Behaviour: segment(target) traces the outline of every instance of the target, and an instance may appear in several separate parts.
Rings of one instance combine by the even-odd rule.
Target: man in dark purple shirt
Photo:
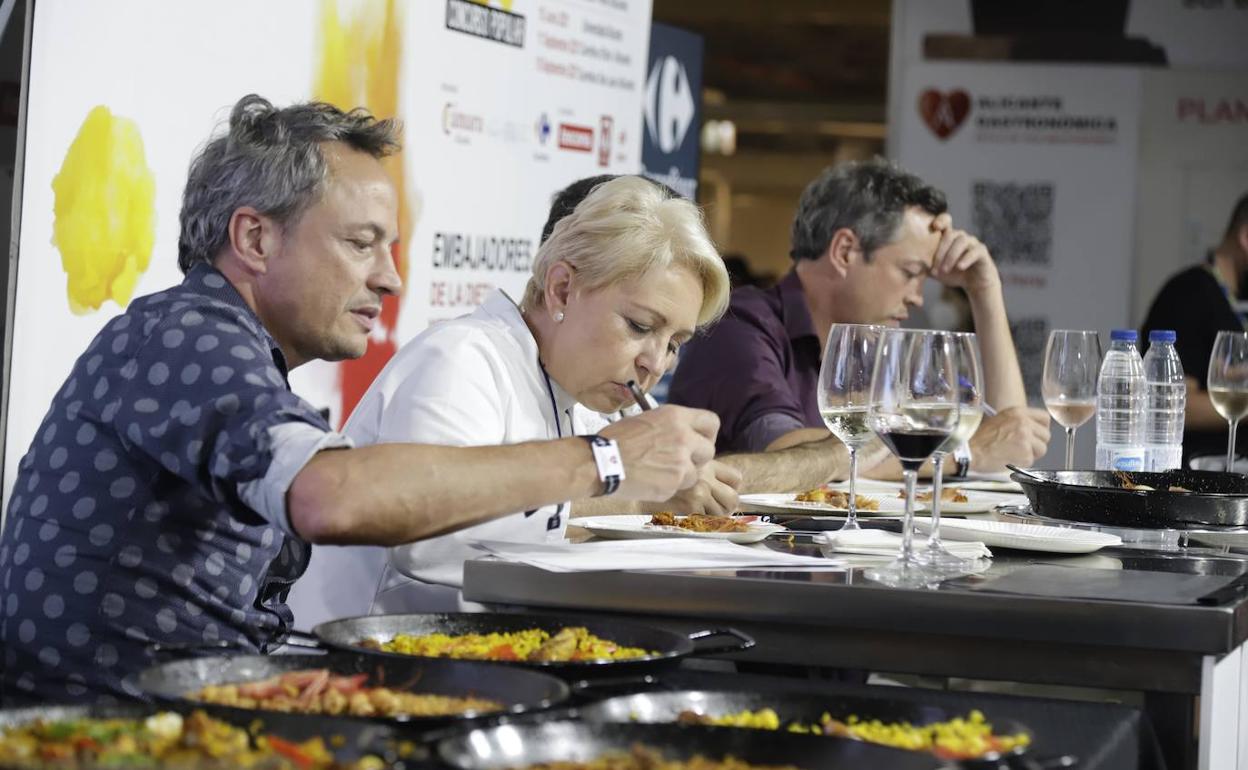
[[[999,274],[985,246],[972,236],[952,227],[944,194],[884,160],[845,164],[825,171],[803,191],[791,234],[794,268],[771,290],[744,287],[734,291],[729,311],[714,328],[686,345],[671,388],[670,402],[713,410],[720,416],[717,452],[743,453],[723,458],[743,473],[742,491],[779,491],[808,488],[842,475],[847,466],[845,449],[825,428],[818,412],[816,390],[822,350],[832,323],[870,323],[897,326],[908,317],[910,307],[922,306],[922,283],[929,277],[967,293],[983,355],[987,398],[999,414],[985,418],[970,444],[973,469],[998,472],[1007,463],[1028,464],[1044,453],[1049,437],[1048,418],[1043,410],[1029,409],[1007,319]],[[895,465],[878,447],[861,458],[864,469],[876,464],[875,475],[891,476]]]

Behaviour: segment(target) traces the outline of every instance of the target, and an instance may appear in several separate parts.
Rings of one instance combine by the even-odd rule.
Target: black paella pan
[[[424,748],[414,745],[402,730],[379,723],[314,715],[251,712],[240,710],[237,714],[209,713],[214,718],[245,730],[254,735],[261,733],[280,737],[293,742],[301,742],[318,737],[322,738],[338,762],[351,762],[370,755],[383,759],[387,767],[398,769],[426,767],[427,752]],[[0,731],[22,726],[38,720],[49,722],[85,719],[142,719],[161,712],[172,711],[185,715],[193,709],[176,706],[158,706],[134,703],[108,706],[56,705],[0,710]],[[11,767],[0,760],[0,770]]]
[[[478,729],[442,740],[437,747],[438,756],[450,766],[464,770],[493,770],[556,761],[589,761],[609,752],[628,752],[638,745],[657,751],[669,760],[687,760],[698,754],[718,760],[728,755],[753,764],[796,767],[802,770],[861,770],[865,768],[887,768],[891,770],[939,770],[957,767],[933,757],[849,740],[779,732],[710,727],[654,724],[596,724],[580,721],[553,721],[541,723],[504,724]]]
[[[1156,473],[1140,472],[1024,470],[1013,468],[1012,479],[1021,485],[1034,513],[1050,518],[1123,527],[1163,528],[1248,527],[1248,476],[1217,471],[1177,470]]]
[[[779,717],[779,731],[784,732],[790,724],[819,725],[824,713],[842,722],[855,715],[860,721],[879,720],[886,723],[907,723],[919,726],[952,719],[960,715],[938,707],[904,700],[836,694],[699,690],[659,690],[615,696],[578,708],[580,716],[590,722],[675,724],[685,711],[712,717],[771,709]],[[1025,753],[1025,748],[1008,752],[992,753],[963,762],[962,766],[970,768],[997,767],[998,761]],[[1011,721],[990,721],[996,735],[1031,734],[1030,730]]]
[[[140,690],[158,701],[186,706],[202,707],[214,714],[240,712],[254,716],[258,711],[201,703],[190,699],[191,695],[207,686],[260,681],[290,672],[313,669],[328,669],[332,674],[344,676],[367,674],[364,686],[383,687],[425,694],[485,698],[503,704],[503,710],[448,716],[378,717],[382,721],[401,721],[414,730],[434,729],[475,717],[525,713],[558,705],[568,698],[569,688],[559,679],[539,672],[481,662],[419,658],[386,659],[350,653],[333,653],[326,655],[253,655],[191,658],[159,664],[140,672],[133,681]]]
[[[686,635],[646,625],[614,620],[568,616],[498,613],[445,613],[441,614],[405,614],[364,616],[331,621],[317,625],[312,632],[319,641],[332,648],[368,654],[387,659],[413,660],[413,656],[370,649],[361,646],[362,642],[386,643],[399,634],[420,635],[439,633],[454,635],[516,632],[536,628],[554,634],[564,627],[583,627],[596,636],[621,646],[641,648],[651,653],[641,658],[610,660],[533,662],[519,661],[512,663],[571,680],[609,676],[638,676],[676,666],[689,655],[709,655],[746,650],[754,646],[754,640],[744,633],[730,628],[701,631]],[[720,636],[730,637],[730,641],[720,644],[702,643]]]

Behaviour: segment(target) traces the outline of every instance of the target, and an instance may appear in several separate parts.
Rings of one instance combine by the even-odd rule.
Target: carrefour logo
[[[652,143],[664,153],[672,153],[680,148],[693,122],[695,114],[695,101],[685,67],[675,57],[667,56],[655,63],[647,79],[646,88],[645,117],[646,128]]]

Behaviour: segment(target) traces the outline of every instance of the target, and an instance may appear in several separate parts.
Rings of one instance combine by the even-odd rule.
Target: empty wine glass
[[[1077,428],[1092,418],[1096,411],[1097,382],[1101,365],[1102,353],[1097,332],[1082,330],[1052,330],[1046,343],[1042,385],[1042,396],[1050,416],[1065,429],[1066,439],[1065,470],[1073,470],[1074,442]]]
[[[850,462],[847,518],[841,529],[852,530],[860,528],[857,518],[856,494],[858,450],[872,439],[873,434],[867,422],[871,396],[871,381],[879,337],[883,327],[873,325],[833,324],[829,332],[819,378],[818,401],[821,416],[828,428],[848,449]]]
[[[957,368],[954,363],[955,338],[951,333],[925,330],[886,329],[881,334],[873,375],[869,425],[902,464],[905,487],[905,512],[903,523],[901,552],[896,560],[885,566],[866,570],[866,578],[894,587],[921,587],[937,582],[942,575],[919,562],[913,549],[913,530],[915,485],[919,468],[948,438],[957,426],[959,417]]]
[[[1248,332],[1219,331],[1216,337],[1209,364],[1207,385],[1210,399],[1215,409],[1229,424],[1229,430],[1226,469],[1229,473],[1234,467],[1236,435],[1238,423],[1248,411]]]
[[[943,546],[940,536],[940,517],[942,502],[943,458],[966,442],[974,433],[983,417],[983,375],[978,340],[974,333],[951,333],[954,339],[953,357],[956,374],[959,415],[955,429],[932,455],[932,492],[930,528],[927,544],[918,555],[919,560],[943,574],[954,574],[966,571],[971,565],[971,561],[955,555]]]

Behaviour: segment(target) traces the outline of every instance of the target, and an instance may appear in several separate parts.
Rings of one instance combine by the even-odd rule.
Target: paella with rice
[[[1030,744],[1030,735],[1024,732],[1002,735],[995,733],[992,725],[979,710],[972,710],[967,716],[921,725],[914,725],[908,722],[884,722],[878,719],[863,720],[853,714],[841,721],[824,712],[818,723],[791,722],[786,725],[774,709],[766,708],[754,711],[748,710],[717,716],[711,716],[692,711],[683,711],[677,719],[680,723],[775,730],[849,738],[900,749],[928,752],[942,759],[967,760],[1005,754],[1025,748]]]
[[[496,701],[469,696],[454,696],[411,692],[383,687],[367,687],[367,674],[359,674],[348,676],[334,675],[327,668],[289,672],[257,681],[207,686],[189,696],[192,700],[218,705],[249,709],[261,709],[281,712],[369,717],[435,717],[485,713],[502,710],[504,705]]]
[[[173,712],[161,712],[145,718],[76,718],[56,720],[39,720],[0,731],[0,766],[19,768],[53,768],[63,770],[92,767],[195,768],[248,768],[252,770],[380,770],[387,765],[380,757],[368,756],[348,762],[337,761],[323,737],[297,742],[266,734],[253,735],[244,729],[213,718],[198,710],[186,716]]]
[[[387,641],[368,639],[360,640],[356,645],[368,649],[414,656],[480,660],[541,663],[546,662],[584,662],[610,660],[632,660],[653,656],[659,653],[640,648],[624,646],[596,636],[583,627],[563,627],[553,634],[546,630],[535,628],[516,631],[451,635],[440,633],[418,635],[398,634]]]
[[[700,755],[685,760],[667,760],[660,752],[648,747],[637,745],[629,752],[611,752],[590,761],[559,761],[530,765],[514,770],[799,770],[791,765],[778,766],[770,765],[766,766],[751,764],[729,755],[717,760]]]

